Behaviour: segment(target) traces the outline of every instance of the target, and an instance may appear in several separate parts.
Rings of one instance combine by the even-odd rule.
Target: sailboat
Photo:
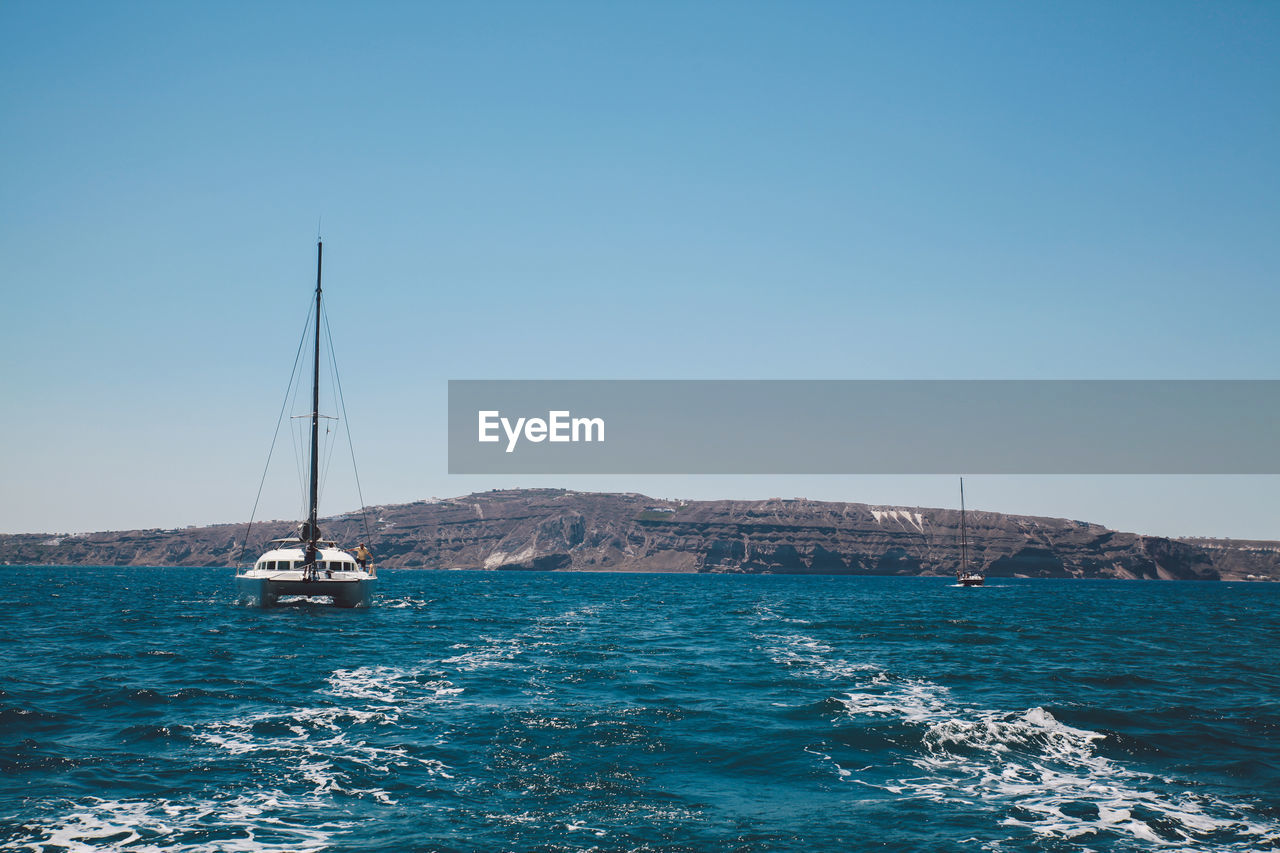
[[[322,537],[318,522],[319,458],[319,381],[320,373],[322,241],[317,241],[317,274],[314,311],[315,315],[312,402],[310,416],[310,476],[307,519],[298,526],[298,535],[269,541],[271,548],[259,557],[254,564],[236,575],[237,592],[241,600],[253,601],[263,606],[274,605],[281,596],[301,596],[309,598],[328,598],[339,607],[367,606],[371,601],[376,574],[364,551],[358,551],[365,562],[360,562],[350,553],[337,547],[334,541]]]
[[[957,576],[957,581],[961,586],[968,587],[983,586],[985,578],[981,571],[973,571],[969,569],[968,554],[966,516],[964,499],[963,478],[960,478],[961,512],[961,564]]]

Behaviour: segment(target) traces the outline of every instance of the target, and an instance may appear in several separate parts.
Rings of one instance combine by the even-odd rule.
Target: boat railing
[[[304,540],[295,536],[293,537],[287,537],[268,540],[268,544],[289,544],[306,545],[308,540]],[[337,547],[335,540],[316,540],[316,545],[323,547]]]

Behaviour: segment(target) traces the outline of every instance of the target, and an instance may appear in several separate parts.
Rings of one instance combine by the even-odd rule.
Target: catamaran
[[[363,546],[357,552],[361,559],[338,547],[334,540],[322,538],[318,522],[319,461],[319,381],[320,374],[322,241],[317,241],[317,274],[314,310],[315,314],[312,404],[310,414],[310,476],[307,519],[299,525],[297,535],[269,541],[270,548],[250,567],[235,576],[239,598],[270,607],[282,596],[301,596],[309,598],[328,598],[339,607],[368,606],[371,602],[376,573]]]

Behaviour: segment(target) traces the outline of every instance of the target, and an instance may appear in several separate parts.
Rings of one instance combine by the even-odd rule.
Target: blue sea
[[[0,576],[0,849],[41,851],[1103,851],[1280,849],[1280,584],[994,580],[983,589],[960,589],[947,579],[383,571],[376,606],[352,611],[298,602],[267,610],[236,604],[230,569],[2,568]]]

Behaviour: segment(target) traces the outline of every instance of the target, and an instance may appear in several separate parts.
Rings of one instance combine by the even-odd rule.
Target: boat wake
[[[196,794],[183,799],[115,799],[92,797],[43,804],[52,817],[28,829],[37,835],[18,849],[42,853],[47,850],[92,851],[123,849],[134,851],[302,851],[332,850],[356,824],[350,820],[348,804],[358,801],[393,808],[407,795],[422,796],[432,782],[451,791],[461,785],[445,758],[447,732],[424,739],[420,723],[430,715],[455,708],[465,690],[452,679],[478,671],[531,665],[528,657],[571,642],[575,633],[591,626],[599,617],[599,607],[584,607],[537,618],[515,636],[480,637],[478,643],[454,646],[458,654],[442,659],[431,669],[379,665],[334,669],[302,704],[182,727],[183,750],[204,750],[198,761],[211,778],[207,797]],[[532,729],[568,725],[560,718],[531,711],[524,723]],[[595,838],[599,832],[577,822],[565,829]],[[525,688],[531,698],[545,698],[546,689],[533,684]]]
[[[1105,734],[1066,726],[1040,706],[1018,713],[979,711],[925,721],[924,753],[910,762],[927,775],[903,779],[898,787],[900,793],[937,802],[969,802],[991,798],[1008,806],[1002,825],[1027,828],[1039,836],[1054,838],[1111,835],[1130,838],[1147,846],[1184,848],[1189,845],[1220,850],[1253,850],[1262,839],[1280,840],[1280,827],[1267,825],[1245,807],[1190,793],[1179,781],[1133,770],[1099,753]]]
[[[45,806],[57,815],[37,828],[38,837],[17,848],[38,853],[49,850],[90,851],[125,849],[132,851],[315,851],[332,849],[343,833],[357,825],[347,818],[346,801],[363,801],[383,806],[396,805],[395,781],[399,778],[453,780],[450,766],[431,754],[442,742],[409,744],[394,734],[406,728],[400,720],[455,701],[463,690],[439,675],[393,667],[379,666],[333,670],[308,707],[289,707],[200,724],[183,733],[189,746],[204,750],[199,766],[224,784],[209,783],[207,796],[196,795],[181,800],[84,798]],[[235,788],[235,795],[215,790]]]
[[[1039,851],[1280,851],[1280,816],[1274,803],[1272,684],[1266,647],[1271,621],[1245,630],[1234,622],[1241,596],[1229,588],[1168,592],[1170,606],[1198,600],[1203,638],[1166,652],[1135,643],[1094,659],[1157,620],[1160,611],[1103,589],[1087,590],[1109,608],[1083,630],[1058,597],[1035,607],[1005,598],[979,616],[933,582],[850,581],[842,598],[823,582],[741,579],[691,580],[590,576],[474,576],[409,574],[396,580],[407,593],[360,617],[330,610],[266,616],[216,604],[194,614],[206,630],[192,630],[188,600],[146,605],[147,622],[121,624],[127,600],[106,608],[48,606],[42,617],[62,626],[42,636],[38,618],[22,641],[38,652],[14,658],[0,689],[0,727],[14,734],[3,757],[8,810],[0,815],[0,851],[290,851],[416,849],[676,851],[733,849],[747,853],[820,850]],[[124,595],[112,577],[84,574],[85,603]],[[1211,643],[1248,651],[1202,666]],[[1224,623],[1241,632],[1222,644]]]
[[[233,853],[289,851],[308,853],[330,849],[337,834],[355,825],[349,820],[320,820],[308,825],[287,825],[271,816],[281,809],[304,808],[315,805],[275,790],[181,802],[141,800],[117,800],[89,797],[66,804],[66,814],[43,828],[42,837],[11,849],[44,853],[51,850],[77,852],[112,850],[126,850],[140,853],[226,851]]]
[[[794,676],[828,682],[846,682],[824,708],[832,724],[842,728],[841,741],[814,745],[806,750],[834,769],[839,780],[876,789],[903,800],[921,800],[949,807],[990,812],[989,822],[1048,842],[1095,839],[1111,849],[1190,848],[1233,852],[1280,846],[1280,823],[1258,813],[1253,806],[1198,794],[1184,781],[1141,771],[1104,755],[1106,734],[1065,725],[1043,706],[1011,711],[966,707],[945,687],[923,679],[900,677],[874,665],[841,660],[830,646],[807,636],[770,636],[762,647],[776,664],[789,668]],[[871,741],[882,749],[867,749]],[[987,848],[1000,849],[1000,841]]]

